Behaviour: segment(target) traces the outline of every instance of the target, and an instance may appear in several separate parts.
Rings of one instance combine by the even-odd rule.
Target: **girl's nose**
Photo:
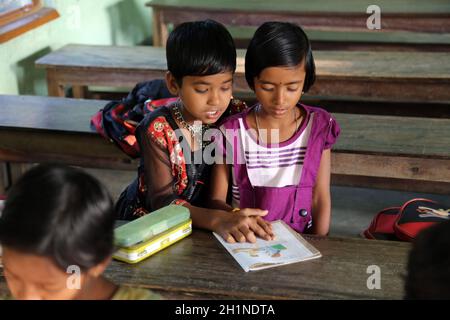
[[[218,94],[217,90],[211,90],[211,92],[209,96],[208,97],[208,104],[213,106],[217,106],[218,105],[220,101],[219,96],[219,92]]]
[[[278,88],[280,89],[276,89],[274,93],[274,99],[273,101],[275,105],[279,106],[284,104],[284,92],[282,88]]]

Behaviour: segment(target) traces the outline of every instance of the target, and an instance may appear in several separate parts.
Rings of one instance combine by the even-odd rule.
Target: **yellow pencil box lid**
[[[133,264],[141,261],[158,252],[176,242],[186,237],[192,233],[192,220],[190,219],[171,228],[165,232],[157,235],[146,241],[130,247],[121,247],[113,254],[113,258],[122,261]]]

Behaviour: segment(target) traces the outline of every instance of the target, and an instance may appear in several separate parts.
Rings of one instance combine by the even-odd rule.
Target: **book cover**
[[[259,270],[319,258],[323,255],[299,234],[289,227],[285,222],[279,220],[272,223],[272,227],[275,235],[275,240],[268,241],[258,238],[256,243],[227,243],[220,235],[213,233],[219,241],[240,265],[246,272]]]

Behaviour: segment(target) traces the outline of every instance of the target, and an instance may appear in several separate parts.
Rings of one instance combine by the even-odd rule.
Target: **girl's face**
[[[3,246],[3,255],[4,275],[11,293],[15,299],[26,300],[70,300],[79,298],[82,294],[82,288],[86,287],[88,278],[85,273],[79,274],[79,279],[75,279],[78,275],[71,270],[64,272],[49,258],[20,252]]]
[[[187,122],[194,121],[201,121],[202,123],[209,124],[215,123],[225,111],[229,105],[232,96],[233,72],[226,72],[217,74],[205,76],[183,76],[181,88],[176,82],[172,75],[168,73],[166,78],[169,90],[173,94],[179,96],[183,103],[184,109],[183,115]]]
[[[292,114],[289,111],[293,109],[301,98],[306,72],[303,64],[293,67],[270,67],[263,69],[259,76],[254,78],[255,93],[258,100],[261,104],[264,112],[271,117],[278,119],[283,118]]]

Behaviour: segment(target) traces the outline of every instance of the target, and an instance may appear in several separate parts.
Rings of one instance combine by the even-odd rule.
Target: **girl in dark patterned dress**
[[[254,234],[271,239],[271,226],[261,218],[268,212],[257,209],[244,209],[237,214],[225,210],[204,208],[209,202],[204,185],[208,183],[211,165],[204,161],[205,150],[214,139],[206,139],[203,134],[208,129],[232,108],[240,107],[232,98],[233,75],[236,67],[236,51],[232,38],[223,25],[211,20],[182,23],[169,36],[166,47],[168,70],[166,77],[167,86],[172,95],[179,97],[174,102],[158,108],[146,116],[137,128],[135,133],[141,155],[141,162],[138,172],[138,177],[121,195],[116,206],[116,211],[120,219],[133,219],[170,204],[183,205],[190,209],[194,227],[203,228],[217,232],[226,238],[238,233],[243,235],[238,241],[254,241]]]

